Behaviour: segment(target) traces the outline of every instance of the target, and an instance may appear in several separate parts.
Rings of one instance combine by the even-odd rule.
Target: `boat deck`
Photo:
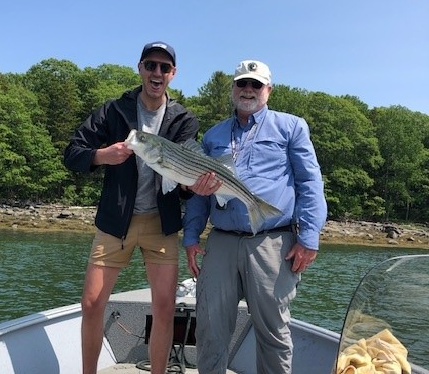
[[[138,369],[135,364],[116,364],[114,366],[100,370],[96,373],[101,374],[146,374],[149,372],[145,370]],[[199,370],[195,369],[187,368],[185,373],[188,374],[197,374]],[[227,370],[226,374],[235,374],[235,372],[230,370]]]

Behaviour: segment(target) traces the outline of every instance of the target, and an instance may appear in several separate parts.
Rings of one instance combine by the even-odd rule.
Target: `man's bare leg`
[[[151,374],[165,374],[172,345],[174,324],[175,304],[175,299],[178,275],[178,266],[174,265],[146,264],[146,268],[149,282],[151,287],[152,301],[152,317],[153,319],[149,347],[149,353],[151,365]]]
[[[96,374],[98,360],[101,349],[103,337],[103,330],[104,312],[107,302],[112,291],[121,268],[107,267],[89,264],[86,272],[85,281],[82,298],[82,323],[81,327],[82,349],[82,358],[83,374]]]

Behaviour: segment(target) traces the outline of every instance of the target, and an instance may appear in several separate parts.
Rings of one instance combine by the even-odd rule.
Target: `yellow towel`
[[[411,367],[407,360],[408,351],[402,344],[388,329],[384,329],[375,335],[367,339],[361,339],[347,348],[339,355],[337,363],[337,374],[411,374]]]

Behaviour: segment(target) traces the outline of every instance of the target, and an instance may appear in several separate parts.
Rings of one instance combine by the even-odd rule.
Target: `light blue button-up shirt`
[[[319,234],[326,220],[327,208],[323,190],[323,183],[321,173],[306,121],[302,118],[285,113],[270,110],[266,106],[249,118],[248,125],[242,129],[235,116],[217,124],[206,132],[203,137],[203,148],[206,154],[212,157],[217,157],[228,154],[233,156],[237,175],[250,191],[281,210],[283,214],[266,220],[260,230],[264,230],[297,222],[299,226],[298,242],[307,248],[317,250],[319,245]],[[251,232],[249,218],[246,206],[237,198],[228,201],[225,209],[219,209],[215,196],[205,196],[195,195],[187,201],[184,222],[184,232],[183,245],[187,246],[199,243],[199,237],[205,228],[209,218],[214,227],[224,230],[234,230]]]

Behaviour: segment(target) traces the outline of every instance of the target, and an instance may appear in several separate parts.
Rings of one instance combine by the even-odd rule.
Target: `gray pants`
[[[228,349],[231,337],[235,329],[239,301],[244,297],[247,302],[256,337],[256,357],[258,374],[290,374],[292,361],[292,344],[289,327],[290,317],[289,304],[296,295],[296,287],[301,275],[290,272],[291,264],[283,259],[296,241],[295,234],[290,232],[265,234],[252,237],[242,237],[215,230],[212,230],[208,238],[197,285],[196,329],[197,361],[199,374],[225,374],[228,362]]]

